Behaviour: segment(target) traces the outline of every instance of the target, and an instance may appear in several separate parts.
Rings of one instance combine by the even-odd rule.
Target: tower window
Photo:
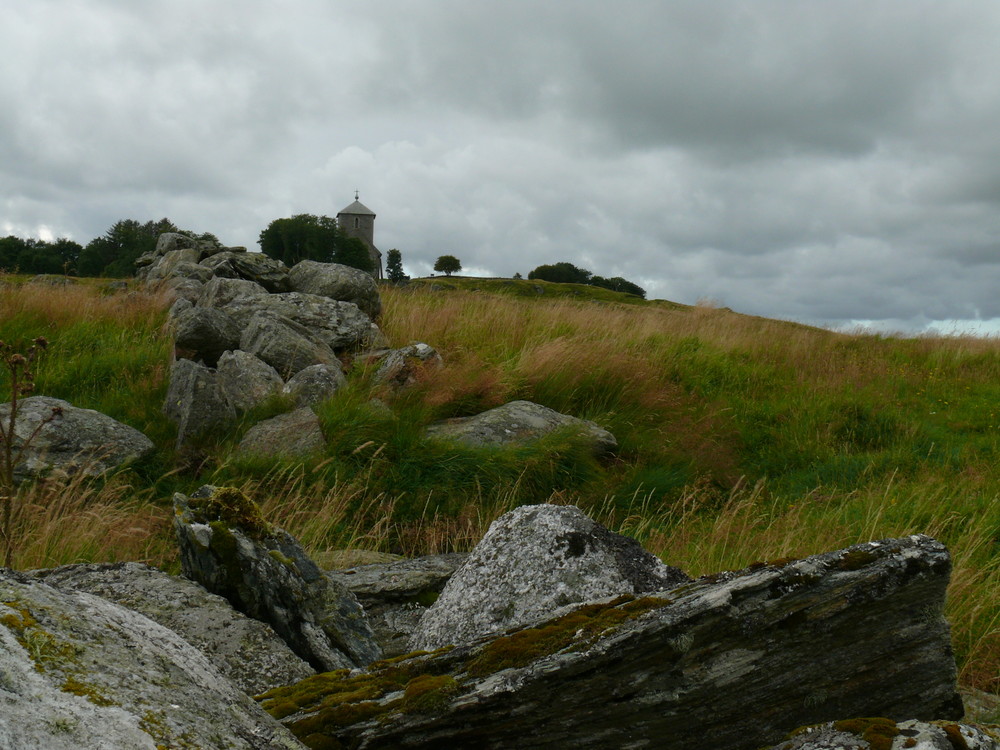
[[[355,229],[359,228],[360,224],[360,220],[359,217],[355,217],[354,220],[354,227]]]

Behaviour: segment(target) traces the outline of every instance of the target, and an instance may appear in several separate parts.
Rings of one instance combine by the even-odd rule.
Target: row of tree
[[[589,271],[567,262],[558,263],[539,266],[529,273],[528,278],[560,283],[575,283],[589,285],[634,295],[645,299],[646,291],[636,284],[621,277],[604,278],[593,274]]]

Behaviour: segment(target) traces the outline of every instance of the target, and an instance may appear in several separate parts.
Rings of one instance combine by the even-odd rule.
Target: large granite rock
[[[319,569],[290,535],[267,524],[254,504],[235,489],[205,486],[189,498],[179,494],[174,495],[174,526],[179,541],[181,562],[186,576],[227,599],[240,611],[268,623],[298,655],[320,671],[364,666],[379,658],[380,652],[364,613],[354,596]]]
[[[218,360],[217,375],[223,392],[238,413],[251,410],[282,390],[284,383],[275,369],[257,357],[241,350],[225,351]]]
[[[339,365],[339,361],[331,348],[310,330],[286,317],[265,310],[254,313],[240,337],[239,348],[255,355],[273,367],[285,379],[314,364]]]
[[[217,372],[200,363],[185,359],[178,359],[173,362],[163,410],[166,416],[178,426],[176,445],[178,449],[192,438],[227,426],[235,420],[237,412],[221,388]]]
[[[617,441],[612,434],[593,422],[562,414],[542,405],[523,400],[512,402],[471,417],[451,419],[427,427],[427,436],[452,440],[474,446],[491,445],[504,445],[531,441],[560,430],[575,430],[584,438],[592,442],[596,454],[605,455],[617,451]]]
[[[958,718],[962,715],[948,625],[941,615],[951,564],[945,547],[927,536],[873,542],[796,561],[777,561],[702,579],[665,592],[586,605],[511,633],[442,652],[377,665],[368,672],[326,675],[262,695],[263,705],[301,737],[358,748],[448,748],[458,750],[525,748],[670,748],[674,750],[750,750],[779,741],[797,727],[850,716],[879,716],[925,720]]]
[[[333,300],[320,295],[291,292],[280,294],[272,294],[265,297],[246,297],[234,299],[225,306],[226,312],[239,319],[249,320],[255,311],[266,310],[294,321],[309,330],[333,350],[355,349],[369,337],[372,321],[353,303]]]
[[[33,396],[19,401],[12,445],[19,460],[14,469],[14,477],[16,481],[53,474],[68,476],[80,474],[94,476],[113,470],[154,451],[154,444],[142,433],[97,411],[75,407],[66,401],[44,396]],[[11,407],[9,402],[0,403],[0,423],[6,428],[10,423]]]
[[[215,277],[203,286],[200,296],[196,302],[197,306],[224,309],[233,302],[238,300],[243,301],[267,297],[269,293],[264,287],[257,283],[246,279]],[[249,319],[249,315],[239,315],[235,310],[225,310],[243,324]]]
[[[320,451],[325,447],[326,441],[318,418],[310,407],[302,407],[290,412],[276,416],[258,423],[248,430],[238,446],[239,452],[260,455],[279,455],[302,456]]]
[[[188,358],[200,360],[210,367],[215,367],[223,352],[238,348],[242,331],[234,319],[221,310],[204,307],[191,307],[176,314],[172,321],[174,332],[175,347],[190,354]]]
[[[289,279],[292,290],[327,297],[331,299],[354,303],[371,319],[377,319],[381,312],[381,302],[376,283],[371,275],[361,270],[340,264],[303,260],[289,270]]]
[[[429,650],[452,644],[462,644],[545,617],[564,606],[620,595],[636,595],[673,588],[691,579],[680,570],[667,566],[632,539],[611,532],[573,506],[539,505],[519,507],[496,520],[459,570],[450,579],[436,602],[424,613],[410,647]]]
[[[52,569],[33,571],[30,575],[62,591],[81,591],[95,595],[140,613],[177,634],[200,651],[208,661],[236,686],[249,695],[256,695],[271,688],[289,684],[314,674],[314,670],[303,660],[294,654],[269,626],[234,610],[229,602],[191,581],[171,575],[141,563],[123,563],[70,565]]]
[[[437,369],[443,366],[443,360],[438,352],[427,344],[419,342],[399,349],[377,352],[366,358],[369,362],[377,360],[378,366],[374,376],[374,382],[397,388],[413,385],[425,369]]]
[[[156,750],[160,748],[197,748],[204,750],[301,750],[302,745],[221,674],[202,653],[173,632],[134,611],[88,593],[58,590],[23,574],[0,569],[0,750]]]
[[[289,272],[286,266],[280,261],[262,253],[235,252],[230,249],[204,258],[200,264],[210,269],[216,276],[251,280],[273,293],[290,291]]]
[[[296,405],[300,407],[313,405],[329,399],[339,390],[346,385],[347,381],[341,365],[337,363],[336,365],[317,364],[303,369],[291,378],[284,384],[282,391],[295,400]]]

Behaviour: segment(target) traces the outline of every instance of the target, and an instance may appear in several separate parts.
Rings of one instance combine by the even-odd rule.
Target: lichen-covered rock
[[[228,249],[203,259],[200,264],[212,270],[216,276],[230,278],[240,278],[254,281],[272,293],[291,291],[288,268],[281,261],[260,253],[236,252]]]
[[[427,436],[452,440],[474,446],[489,445],[504,445],[531,441],[560,430],[572,429],[593,443],[595,453],[599,455],[614,453],[617,449],[617,440],[612,434],[593,422],[562,414],[544,406],[520,399],[471,417],[451,419],[427,427]]]
[[[290,269],[289,278],[292,290],[327,297],[331,299],[354,303],[371,319],[377,319],[381,312],[381,300],[375,280],[371,275],[361,270],[340,264],[303,260]]]
[[[319,403],[330,398],[348,382],[342,368],[338,362],[336,365],[317,364],[306,368],[294,375],[282,388],[283,393],[294,398],[297,406],[302,407]]]
[[[266,310],[254,314],[243,331],[239,343],[239,348],[255,355],[276,369],[281,376],[286,379],[309,366],[316,364],[340,364],[332,349],[313,332],[290,319]]]
[[[282,390],[283,381],[275,369],[257,357],[241,350],[225,351],[219,358],[217,368],[218,379],[225,396],[238,412],[245,412],[251,410]]]
[[[134,611],[87,593],[59,590],[22,574],[0,569],[0,749],[5,750],[75,750],[97,748],[112,750],[155,750],[159,748],[198,748],[202,750],[301,750],[301,744],[223,676],[198,650],[170,630]]]
[[[419,342],[399,349],[380,352],[369,358],[378,361],[378,366],[374,378],[374,382],[400,388],[414,384],[422,371],[427,368],[437,369],[443,365],[443,361],[439,353],[427,344]]]
[[[561,607],[619,595],[635,595],[670,589],[691,579],[678,569],[667,566],[632,539],[611,532],[572,506],[537,505],[518,508],[497,519],[463,564],[450,579],[436,602],[425,612],[411,641],[411,648],[431,650],[451,644],[462,644],[547,616]]]
[[[191,438],[231,424],[236,419],[236,411],[221,388],[216,371],[202,364],[186,359],[179,359],[174,361],[171,367],[169,384],[163,410],[166,416],[178,426],[176,445],[178,449]]]
[[[370,318],[353,303],[333,300],[319,295],[291,292],[260,297],[247,297],[234,299],[224,307],[225,311],[239,319],[249,320],[256,311],[266,310],[294,321],[307,329],[334,350],[356,349],[366,340],[372,324]]]
[[[62,591],[81,591],[96,595],[142,614],[179,635],[196,648],[233,684],[251,696],[310,676],[314,671],[306,662],[294,654],[269,626],[237,611],[222,597],[210,593],[194,582],[171,575],[141,563],[124,563],[72,565],[30,572],[31,576]]]
[[[750,750],[778,742],[797,727],[853,716],[893,716],[927,720],[960,718],[962,711],[948,625],[941,614],[951,565],[946,549],[928,536],[917,536],[871,543],[791,562],[760,563],[741,571],[703,578],[667,592],[585,605],[511,633],[442,652],[374,665],[368,673],[326,675],[264,694],[262,704],[301,737],[329,738],[353,748],[448,748],[452,750],[505,750],[509,748],[670,748],[674,750]]]
[[[180,312],[172,321],[175,345],[178,349],[190,353],[189,358],[203,361],[208,367],[215,367],[222,353],[229,350],[237,350],[242,332],[236,322],[229,315],[218,309],[203,307],[192,307]]]
[[[16,423],[14,427],[12,445],[20,460],[15,466],[14,478],[18,481],[50,474],[96,476],[115,469],[151,453],[155,446],[147,437],[137,430],[97,411],[79,408],[63,400],[42,396],[33,396],[19,400]],[[0,422],[6,430],[10,422],[10,403],[0,403]],[[25,443],[32,434],[29,445],[24,449]]]
[[[281,414],[258,423],[249,429],[240,442],[238,450],[243,453],[262,455],[279,455],[302,456],[322,450],[325,445],[325,439],[318,417],[309,407],[303,407],[290,412]]]
[[[917,750],[998,750],[1000,746],[1000,727],[980,727],[948,721],[925,722],[913,720],[898,721],[883,717],[870,717],[833,721],[797,730],[783,742],[772,746],[769,750],[879,750],[902,750],[910,748]]]
[[[180,546],[180,556],[185,575],[229,600],[239,611],[268,623],[298,655],[320,671],[364,666],[379,658],[380,651],[363,611],[354,596],[317,567],[294,538],[265,522],[256,506],[237,490],[205,486],[189,498],[177,493],[174,497],[174,525]]]
[[[249,300],[267,297],[269,293],[258,283],[244,279],[215,277],[205,284],[199,297],[196,301],[197,306],[224,309],[230,304],[238,300]],[[248,321],[250,315],[241,315],[235,310],[226,310],[226,312],[242,323]]]

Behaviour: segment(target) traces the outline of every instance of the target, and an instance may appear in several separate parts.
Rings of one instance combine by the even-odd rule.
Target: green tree
[[[593,276],[590,281],[591,285],[616,291],[634,295],[645,299],[646,295],[646,291],[639,286],[621,277],[604,278],[599,276]]]
[[[569,262],[560,262],[555,264],[538,266],[528,274],[528,280],[541,280],[558,283],[573,283],[586,284],[590,283],[591,274],[588,270],[579,268]]]
[[[462,267],[460,260],[452,255],[441,255],[436,261],[433,267],[433,271],[444,272],[448,277],[454,272],[460,271]]]
[[[87,276],[125,277],[134,274],[134,262],[140,255],[154,250],[161,232],[179,232],[178,228],[166,217],[158,221],[149,221],[143,224],[133,219],[121,220],[117,222],[102,236],[94,239],[80,253],[77,268],[79,275]]]
[[[373,263],[367,246],[361,240],[347,236],[339,227],[333,218],[308,214],[300,214],[292,217],[273,220],[260,234],[258,242],[263,253],[292,266],[303,260],[340,263],[372,273]]]
[[[390,281],[396,283],[410,279],[404,272],[402,265],[401,254],[398,249],[391,249],[387,251],[386,260],[386,278]]]

